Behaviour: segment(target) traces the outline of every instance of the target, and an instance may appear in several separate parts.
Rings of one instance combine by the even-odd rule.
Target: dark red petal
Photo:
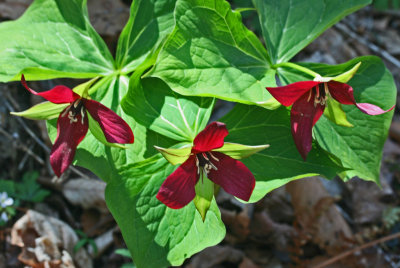
[[[177,209],[181,208],[185,206],[194,199],[195,195],[195,186],[198,180],[197,167],[195,161],[195,156],[192,156],[187,160],[180,166],[169,176],[167,178],[162,185],[156,197],[159,200],[170,208]]]
[[[228,135],[228,131],[225,124],[220,122],[214,122],[209,125],[195,137],[194,142],[193,152],[196,153],[201,152],[205,152],[222,147],[224,143],[224,138]]]
[[[296,82],[285,86],[277,87],[268,87],[266,88],[273,97],[279,102],[283,105],[287,107],[291,105],[304,94],[319,84],[320,84],[320,82],[312,81],[299,81],[301,82]]]
[[[60,115],[57,122],[57,137],[51,151],[50,158],[50,162],[54,172],[59,177],[69,166],[72,162],[78,145],[84,138],[88,130],[88,121],[87,116],[84,116],[82,125],[82,118],[81,114],[77,115],[77,122],[70,123],[70,119],[69,119],[67,114],[62,116],[65,110],[69,108],[68,106]]]
[[[255,186],[255,180],[254,176],[251,172],[243,163],[228,156],[222,153],[216,152],[211,152],[219,161],[211,159],[212,163],[216,166],[218,170],[211,169],[210,173],[208,174],[208,178],[214,182],[222,187],[226,192],[235,196],[245,201],[249,200]]]
[[[349,85],[342,83],[334,81],[329,81],[328,84],[329,91],[332,97],[339,102],[343,104],[350,105],[356,105],[357,108],[364,113],[371,115],[377,115],[385,113],[392,110],[395,106],[391,107],[390,109],[386,111],[375,105],[367,103],[356,103],[355,98],[354,100],[353,88]]]
[[[98,102],[93,100],[84,99],[84,105],[90,114],[99,124],[105,136],[107,141],[111,143],[121,143],[121,144],[134,142],[134,136],[132,131],[128,124],[118,115],[115,112]]]
[[[56,86],[52,89],[47,91],[41,92],[37,92],[30,88],[28,86],[23,75],[21,77],[21,82],[26,89],[32,94],[40,96],[53,103],[58,104],[67,103],[71,103],[80,98],[80,96],[67,87],[62,85]]]
[[[309,96],[309,93],[306,93],[295,102],[292,107],[291,112],[291,124],[292,134],[297,148],[303,159],[305,160],[312,146],[312,128],[319,119],[323,113],[325,106],[321,106],[320,104],[314,105],[314,99],[315,95],[313,92],[311,96]]]

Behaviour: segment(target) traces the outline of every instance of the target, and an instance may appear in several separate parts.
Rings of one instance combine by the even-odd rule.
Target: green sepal
[[[241,13],[244,12],[251,11],[255,11],[257,10],[253,7],[245,7],[241,8],[237,8],[233,11]]]
[[[89,95],[89,90],[94,83],[100,78],[98,77],[96,77],[84,83],[79,85],[74,88],[73,87],[73,91],[82,97],[87,99],[90,98]]]
[[[206,215],[211,205],[212,200],[214,195],[214,183],[210,180],[209,180],[205,174],[201,170],[200,177],[200,178],[195,187],[196,197],[195,195],[194,202],[195,206],[197,210],[200,214],[204,223],[206,216]]]
[[[346,83],[355,75],[359,68],[362,62],[359,62],[349,70],[337,76],[333,77],[325,77],[319,76],[315,77],[314,81],[324,82],[335,81],[343,83]]]
[[[344,112],[340,103],[331,97],[327,99],[326,109],[324,110],[324,114],[329,120],[338,125],[346,127],[353,127],[353,126],[347,119],[345,112]]]
[[[173,165],[181,164],[185,162],[189,157],[191,152],[191,147],[189,146],[184,147],[175,149],[176,148],[168,148],[168,149],[156,146],[154,146],[163,156],[167,161]]]
[[[215,151],[223,153],[235,159],[242,159],[250,156],[265,149],[269,147],[269,145],[268,144],[264,145],[251,146],[234,143],[225,142],[223,146],[220,148],[212,150]]]
[[[115,143],[111,143],[107,141],[105,136],[98,122],[95,120],[93,118],[90,114],[91,113],[86,113],[88,117],[89,123],[89,127],[90,131],[97,140],[102,143],[108,146],[113,147],[124,149],[126,149],[128,148],[120,144]]]
[[[270,110],[274,110],[280,107],[282,105],[274,98],[272,98],[266,101],[260,102],[255,103],[257,104],[257,105]]]
[[[355,74],[358,70],[362,62],[361,61],[357,63],[353,68],[346,72],[334,77],[332,77],[332,80],[335,81],[343,83],[347,83]]]
[[[64,109],[70,105],[69,103],[61,104],[55,104],[48,101],[46,101],[38,104],[24,111],[20,112],[11,112],[12,115],[21,116],[29,119],[38,120],[47,120],[57,118]]]

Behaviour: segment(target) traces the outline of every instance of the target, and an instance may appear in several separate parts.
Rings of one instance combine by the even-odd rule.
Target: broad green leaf
[[[193,201],[197,210],[200,214],[203,221],[205,221],[207,213],[211,205],[214,195],[214,183],[209,179],[207,177],[204,173],[205,172],[199,171],[201,172],[201,176],[195,187],[196,196],[195,197]]]
[[[255,106],[250,106],[238,104],[234,109],[219,121],[225,122],[229,131],[229,134],[224,141],[250,145],[269,144],[269,148],[258,152],[247,158],[241,160],[250,170],[254,175],[256,179],[256,188],[250,201],[256,201],[272,190],[283,185],[292,180],[308,176],[319,174],[328,178],[332,178],[338,173],[343,171],[343,168],[338,164],[336,160],[332,159],[317,145],[313,143],[313,148],[308,156],[307,161],[303,161],[295,146],[291,133],[289,111],[284,107],[274,110],[268,110]]]
[[[268,60],[268,54],[256,36],[243,25],[239,12],[232,11],[229,3],[224,0],[177,0],[175,13],[176,27],[161,50],[155,66],[150,72],[150,76],[159,77],[169,85],[171,89],[183,95],[210,96],[227,100],[251,104],[256,103],[271,108],[276,108],[277,104],[265,88],[267,86],[275,86],[275,71],[271,69]]]
[[[123,30],[119,38],[117,50],[116,61],[117,66],[124,74],[132,71],[143,62],[150,53],[159,46],[161,42],[165,39],[166,35],[172,31],[174,26],[174,22],[173,11],[175,6],[176,0],[136,0],[132,2],[129,21]]]
[[[382,115],[372,116],[365,114],[360,111],[353,105],[342,105],[348,120],[354,127],[351,128],[347,127],[339,126],[328,120],[323,115],[314,128],[314,134],[317,141],[320,146],[340,159],[345,167],[352,170],[346,172],[346,179],[358,176],[364,179],[379,182],[379,174],[383,145],[387,137],[393,111]],[[355,59],[343,64],[333,66],[322,64],[301,64],[324,76],[335,76],[349,69],[358,62],[362,62],[361,66],[353,78],[347,83],[353,87],[356,101],[362,103],[370,103],[378,106],[386,110],[395,104],[396,100],[396,87],[391,74],[385,67],[380,58],[372,56],[366,56]],[[285,83],[289,83],[309,79],[299,74],[287,69],[279,69],[280,76]]]
[[[173,139],[180,141],[192,142],[197,133],[204,129],[209,119],[214,103],[214,98],[186,97],[178,94],[173,91],[161,80],[157,78],[146,78],[142,79],[138,76],[133,75],[130,81],[130,88],[128,93],[121,104],[125,112],[134,118],[138,122],[152,130]]]
[[[47,102],[40,103],[24,111],[20,112],[11,112],[12,115],[21,116],[29,119],[38,120],[45,120],[57,118],[63,110],[64,109],[70,105],[69,103],[63,104],[56,104],[46,101]]]
[[[28,80],[48,79],[58,77],[64,77],[85,78],[108,74],[113,72],[113,59],[106,45],[90,24],[85,0],[36,0],[27,10],[22,17],[15,21],[4,22],[0,24],[0,46],[0,81],[19,80],[19,74],[23,73]]]
[[[235,159],[240,159],[248,157],[263,150],[268,148],[270,146],[268,145],[261,145],[251,146],[233,143],[225,142],[222,148],[215,149],[212,151],[217,151],[225,154]]]
[[[163,148],[156,146],[155,147],[163,156],[170,164],[174,165],[181,164],[186,161],[189,157],[191,152],[192,147],[187,145],[185,147],[179,148]]]
[[[373,3],[374,7],[379,10],[388,10],[399,9],[400,7],[400,0],[374,0]]]
[[[327,1],[315,0],[252,0],[258,12],[261,26],[268,51],[272,62],[276,63],[288,61],[323,32],[344,17],[366,5],[371,3],[371,0],[351,0],[347,1],[341,0],[331,0]]]
[[[119,176],[111,180],[106,187],[106,203],[121,229],[125,241],[132,254],[135,264],[140,268],[150,267],[154,268],[181,265],[185,259],[207,247],[219,243],[225,235],[225,228],[221,220],[219,211],[215,201],[213,201],[204,222],[192,202],[181,209],[170,209],[155,198],[159,188],[168,175],[173,172],[175,167],[169,164],[160,154],[141,163],[126,165],[119,170]]]
[[[125,120],[132,129],[135,139],[134,144],[127,144],[123,145],[127,149],[116,148],[112,148],[102,143],[89,131],[86,136],[78,147],[75,158],[74,164],[87,168],[93,172],[102,179],[107,182],[120,166],[130,163],[141,161],[157,153],[153,145],[157,144],[158,146],[169,147],[175,143],[171,140],[152,131],[137,123],[134,119],[123,112],[119,103],[128,90],[129,77],[125,76],[116,76],[112,77],[107,77],[102,79],[96,83],[97,89],[91,96],[91,98],[101,103],[114,111]],[[49,135],[54,142],[56,135],[56,119],[48,124]],[[94,126],[89,126],[93,129]]]

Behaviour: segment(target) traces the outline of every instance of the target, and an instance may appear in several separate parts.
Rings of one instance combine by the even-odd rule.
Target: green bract
[[[211,205],[211,203],[214,197],[214,188],[215,184],[210,180],[202,173],[202,175],[195,187],[196,196],[194,200],[194,203],[197,210],[200,214],[202,218],[203,221],[205,221],[206,215]]]
[[[36,120],[47,120],[57,118],[62,111],[64,109],[70,105],[68,104],[56,104],[46,101],[47,102],[40,103],[24,111],[20,112],[11,112],[12,115],[20,116]]]

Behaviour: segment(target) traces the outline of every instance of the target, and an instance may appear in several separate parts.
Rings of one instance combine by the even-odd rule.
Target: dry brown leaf
[[[242,261],[239,265],[239,268],[260,268],[260,266],[256,265],[253,261],[246,257],[244,257]]]
[[[88,179],[75,179],[67,181],[63,186],[62,189],[63,194],[68,201],[74,205],[78,205],[86,209],[93,208],[98,210],[103,213],[109,213],[105,200],[104,193],[106,185],[103,181]]]
[[[322,184],[322,183],[318,177],[312,177],[310,178],[294,181],[293,181],[286,185],[286,189],[292,195],[292,204],[294,208],[297,220],[302,229],[309,236],[311,240],[321,248],[332,254],[336,253],[338,249],[343,248],[343,236],[349,238],[353,236],[350,228],[337,208],[334,204],[335,199],[331,197]]]
[[[356,224],[362,225],[369,224],[376,224],[381,222],[383,212],[389,205],[384,203],[380,201],[386,194],[387,190],[383,192],[374,182],[361,180],[362,179],[353,178],[355,179],[350,180],[348,184],[352,192],[353,217]],[[385,190],[390,186],[385,183]]]
[[[239,213],[221,208],[220,207],[222,222],[223,220],[224,224],[228,227],[238,240],[238,241],[242,241],[246,239],[250,232],[249,228],[250,222],[250,218],[249,218],[247,206],[245,206],[243,210]]]
[[[228,262],[234,264],[239,264],[245,256],[243,252],[228,246],[215,246],[206,249],[201,252],[197,255],[193,257],[190,263],[187,267],[190,268],[211,268],[215,266],[224,262]]]
[[[11,232],[11,244],[21,247],[23,249],[18,259],[23,263],[32,267],[53,267],[70,268],[75,267],[71,260],[72,255],[76,265],[81,268],[92,268],[92,262],[87,253],[83,248],[79,249],[74,255],[73,250],[75,245],[79,240],[72,228],[62,221],[55,218],[49,217],[32,210],[28,210],[25,215],[18,220],[14,225]]]

